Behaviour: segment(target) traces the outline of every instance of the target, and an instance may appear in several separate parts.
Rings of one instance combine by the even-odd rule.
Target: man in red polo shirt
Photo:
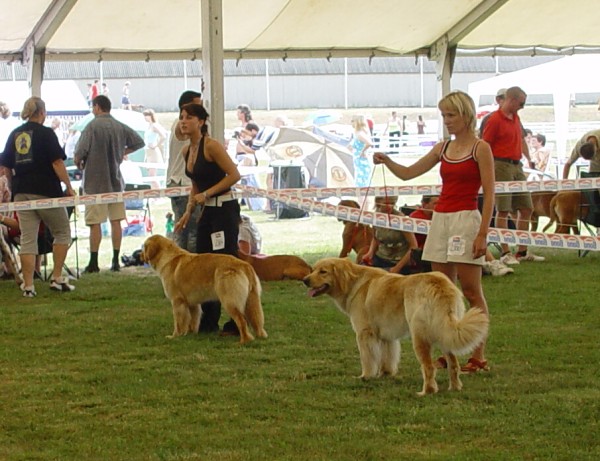
[[[526,93],[519,87],[511,87],[506,92],[506,96],[499,109],[490,115],[481,137],[490,144],[494,158],[495,176],[496,181],[527,181],[521,162],[523,154],[527,158],[530,168],[533,168],[528,149],[523,144],[522,126],[517,112],[524,107],[527,97]],[[516,193],[514,194],[497,194],[495,201],[496,211],[495,224],[497,228],[508,228],[508,213],[517,212],[516,229],[528,231],[533,206],[530,193]],[[527,247],[519,244],[516,255],[511,254],[508,244],[502,244],[502,251],[501,262],[508,265],[517,264],[521,261],[543,261],[545,258],[527,251]]]

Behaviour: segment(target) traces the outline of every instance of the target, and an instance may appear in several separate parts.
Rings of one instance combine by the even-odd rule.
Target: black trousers
[[[228,202],[224,202],[221,207],[204,207],[201,218],[197,224],[197,253],[208,253],[227,254],[237,257],[240,214],[240,206],[237,200],[233,200]],[[221,314],[221,305],[219,301],[210,301],[201,304],[202,314],[199,327],[199,332],[204,333],[216,332],[219,331],[219,322]],[[224,239],[224,247],[216,250],[213,247],[213,234],[223,231]],[[237,326],[233,320],[229,320],[223,327],[224,331],[237,332]]]

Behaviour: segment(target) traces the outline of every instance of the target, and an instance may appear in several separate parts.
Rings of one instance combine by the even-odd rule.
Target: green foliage
[[[361,382],[357,348],[348,319],[336,310],[328,297],[308,299],[305,287],[298,281],[263,283],[263,302],[269,338],[241,347],[235,338],[212,335],[193,335],[173,340],[164,337],[172,332],[172,314],[157,276],[148,268],[127,268],[117,275],[106,271],[80,278],[75,293],[55,293],[37,281],[38,298],[24,300],[12,281],[1,281],[0,361],[0,460],[315,460],[503,460],[516,459],[593,460],[599,458],[600,392],[596,375],[600,313],[596,290],[600,255],[594,253],[580,260],[575,252],[539,250],[548,260],[543,263],[524,263],[515,268],[515,274],[500,278],[484,277],[484,286],[491,313],[491,332],[487,351],[491,372],[463,377],[464,389],[459,393],[449,393],[447,372],[438,372],[439,394],[419,399],[421,374],[409,341],[404,340],[400,372],[397,377]],[[311,261],[338,253],[342,225],[331,217],[277,222],[255,215],[270,253],[294,253]]]

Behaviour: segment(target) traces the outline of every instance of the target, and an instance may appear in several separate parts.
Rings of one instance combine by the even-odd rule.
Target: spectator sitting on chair
[[[236,154],[236,160],[239,166],[255,167],[258,166],[258,160],[256,155],[256,151],[253,146],[253,142],[259,131],[259,126],[250,121],[241,132],[237,135]],[[264,209],[266,200],[261,197],[247,197],[246,199],[249,209],[255,211]],[[256,174],[251,173],[243,176],[240,184],[256,188],[260,187]]]
[[[76,149],[74,161],[83,172],[82,188],[85,195],[118,192],[124,191],[124,182],[120,169],[120,165],[128,154],[144,147],[144,140],[131,128],[110,116],[111,102],[106,96],[100,95],[93,100],[93,112],[95,117],[84,129]],[[119,256],[122,240],[121,221],[125,219],[125,206],[124,202],[106,204],[86,205],[85,214],[86,225],[90,227],[90,259],[84,273],[99,273],[98,252],[102,240],[101,225],[108,217],[111,225],[111,236],[113,251],[111,271],[120,271]]]
[[[413,233],[399,230],[378,227],[374,226],[374,235],[369,249],[362,259],[362,263],[377,267],[383,268],[392,273],[407,275],[411,273],[411,251],[418,248],[417,241]],[[394,196],[384,197],[375,197],[375,210],[380,213],[399,215],[403,214],[395,208],[398,197]]]
[[[52,129],[43,125],[46,118],[45,102],[40,97],[31,97],[25,103],[20,117],[27,122],[17,128],[9,135],[4,151],[0,156],[0,174],[6,176],[13,193],[15,202],[20,202],[41,199],[75,195],[64,162],[66,157]],[[46,224],[54,236],[52,251],[54,263],[50,284],[52,290],[68,292],[75,289],[62,274],[63,267],[71,241],[71,230],[68,216],[65,207],[37,209],[22,210],[18,212],[21,231],[21,247],[20,254],[24,281],[21,287],[24,297],[36,297],[34,282],[35,260],[38,253],[38,234],[41,221]],[[62,191],[61,182],[66,186],[66,192]]]
[[[245,255],[253,255],[260,254],[262,245],[262,237],[258,229],[250,217],[244,214],[240,214],[240,221],[238,241],[238,250]]]

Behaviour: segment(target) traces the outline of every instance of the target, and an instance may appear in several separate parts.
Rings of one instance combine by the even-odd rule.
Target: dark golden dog
[[[144,242],[141,259],[150,264],[160,276],[166,297],[171,301],[174,319],[173,337],[197,331],[200,319],[200,304],[207,301],[219,300],[222,306],[235,322],[240,332],[240,340],[242,344],[254,339],[248,328],[248,322],[257,336],[266,338],[267,334],[264,328],[264,318],[260,296],[261,292],[261,285],[252,267],[247,263],[229,255],[217,254],[192,254],[178,247],[174,242],[160,235],[153,235]]]
[[[370,225],[366,225],[348,221],[341,220],[344,224],[344,228],[342,236],[343,242],[343,246],[339,256],[341,258],[346,258],[353,249],[356,254],[356,262],[361,262],[362,256],[368,252],[373,236],[373,229]],[[337,205],[355,208],[360,208],[359,204],[353,200],[343,200]]]
[[[556,233],[560,233],[569,234],[572,229],[573,234],[579,234],[579,230],[577,226],[577,220],[586,218],[589,211],[589,205],[584,195],[579,191],[560,191],[554,196],[550,202],[550,211],[549,215],[550,219],[549,223],[543,229],[544,232],[556,222]]]
[[[356,265],[347,259],[327,258],[316,263],[311,274],[303,281],[309,288],[310,296],[329,295],[339,309],[349,317],[356,336],[361,362],[363,379],[396,374],[400,358],[400,346],[399,339],[410,335],[415,353],[421,365],[423,384],[421,395],[437,392],[438,388],[435,378],[436,372],[432,358],[432,349],[435,344],[440,347],[447,360],[450,377],[449,390],[459,390],[463,387],[459,377],[459,364],[456,356],[468,353],[483,341],[488,332],[488,317],[478,308],[471,308],[465,313],[462,293],[443,273],[435,272],[405,276],[389,273],[381,269]]]
[[[249,255],[239,252],[239,258],[249,263],[253,268],[261,281],[276,281],[288,279],[303,280],[312,270],[310,266],[302,258],[292,255],[283,255],[261,256]]]

